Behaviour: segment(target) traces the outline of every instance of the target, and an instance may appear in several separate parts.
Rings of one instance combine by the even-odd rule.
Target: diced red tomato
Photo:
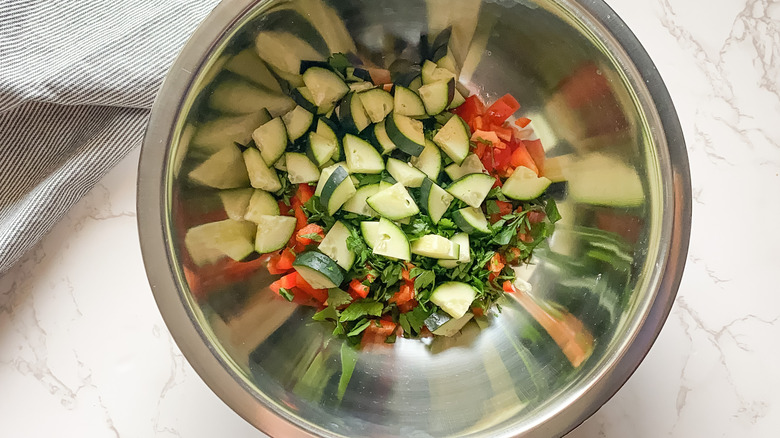
[[[471,141],[482,143],[486,141],[491,143],[491,146],[496,147],[502,142],[498,137],[496,133],[492,131],[485,131],[477,129],[474,132],[471,138]]]
[[[385,343],[386,339],[396,331],[397,325],[394,323],[389,321],[378,319],[380,320],[372,320],[369,325],[363,333],[361,340],[361,347],[381,345]]]
[[[281,199],[278,203],[281,215],[286,216],[291,215],[293,210],[292,211],[292,207],[286,204]]]
[[[507,293],[514,293],[517,291],[509,280],[505,280],[503,284],[503,290]]]
[[[475,147],[474,148],[474,152],[477,157],[481,159],[484,155],[487,149],[487,145],[483,143],[479,142],[477,142]]]
[[[483,103],[477,95],[472,95],[465,99],[465,102],[453,110],[452,112],[459,116],[470,125],[475,117],[483,115],[485,111],[485,107]]]
[[[413,299],[401,304],[398,305],[398,308],[401,313],[406,313],[411,311],[419,305],[418,301],[414,299]]]
[[[531,224],[537,224],[543,222],[546,217],[545,211],[541,211],[535,210],[533,211],[529,211],[527,215],[528,219]]]
[[[511,165],[511,159],[514,153],[508,148],[496,148],[492,151],[493,155],[493,159],[495,170],[498,171],[501,176],[508,176],[507,171]]]
[[[476,317],[480,317],[484,316],[484,309],[483,309],[479,307],[473,307],[472,306],[471,311]]]
[[[531,119],[525,117],[521,117],[516,120],[515,123],[518,127],[523,128],[527,127],[531,122]]]
[[[500,253],[496,253],[489,261],[486,267],[490,272],[488,279],[491,281],[498,277],[498,276],[505,266],[505,259]]]
[[[491,123],[498,124],[502,124],[512,115],[520,109],[520,105],[514,97],[509,94],[506,94],[489,107],[486,112],[486,117],[490,119]]]
[[[350,283],[349,289],[351,293],[352,292],[360,298],[366,298],[369,292],[369,286],[365,285],[358,279],[353,279]]]
[[[529,154],[535,163],[538,170],[537,175],[544,175],[544,170],[545,152],[541,140],[536,140],[525,140],[522,142],[525,146]]]
[[[296,191],[295,197],[299,200],[301,204],[304,204],[310,200],[310,198],[314,196],[315,191],[314,187],[308,184],[299,184]]]
[[[406,303],[415,298],[415,293],[413,285],[408,283],[404,283],[396,293],[390,298],[389,303],[395,303],[399,306]]]
[[[328,300],[328,293],[327,289],[318,289],[314,288],[310,285],[296,272],[296,278],[295,276],[296,284],[297,288],[298,288],[313,298],[321,304]]]
[[[283,288],[287,290],[291,290],[297,286],[297,279],[299,276],[297,272],[292,273],[288,274],[275,281],[269,286],[272,291],[278,294],[281,288]]]
[[[496,177],[496,180],[492,188],[502,187],[503,183],[502,183],[500,178]]]
[[[507,252],[505,256],[506,261],[511,264],[515,262],[519,261],[522,254],[520,249],[515,247],[512,247],[507,250]]]
[[[521,142],[517,144],[516,148],[512,154],[511,159],[511,165],[515,168],[522,166],[526,167],[534,171],[538,176],[539,171],[533,159],[530,155],[524,144]]]
[[[299,230],[296,234],[296,238],[297,242],[303,245],[308,245],[314,242],[319,242],[326,236],[322,227],[316,224],[309,224]],[[319,236],[319,239],[313,239],[310,237],[303,237],[305,236]]]
[[[280,266],[280,262],[282,257],[282,253],[277,253],[272,255],[271,255],[266,266],[270,274],[275,275],[284,274],[292,269],[291,262],[288,267],[284,268]],[[282,266],[288,266],[286,261]]]
[[[490,215],[490,222],[495,223],[499,221],[501,217],[512,213],[513,208],[510,202],[499,201],[497,200],[493,202],[495,202],[499,210],[498,212]]]
[[[505,142],[511,142],[514,137],[514,129],[494,124],[488,128],[495,133],[498,137],[500,139]]]
[[[296,257],[292,250],[288,248],[282,250],[277,266],[278,269],[288,270],[293,268],[293,263]]]

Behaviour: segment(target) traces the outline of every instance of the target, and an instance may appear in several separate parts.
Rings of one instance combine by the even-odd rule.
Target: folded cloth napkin
[[[5,0],[0,2],[0,276],[46,234],[57,221],[113,166],[131,150],[141,144],[149,110],[165,73],[188,37],[216,4],[217,0],[57,0]]]

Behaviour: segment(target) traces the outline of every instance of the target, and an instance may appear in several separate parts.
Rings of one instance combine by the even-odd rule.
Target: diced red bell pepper
[[[529,154],[535,163],[538,170],[539,175],[544,175],[544,170],[545,152],[541,140],[536,140],[525,140],[522,142],[525,146]]]
[[[474,147],[474,152],[477,157],[481,159],[484,155],[487,149],[487,145],[481,142],[477,142],[475,148]]]
[[[395,303],[398,305],[402,305],[415,298],[415,293],[413,285],[405,283],[401,285],[399,291],[392,296],[389,301],[391,303]]]
[[[278,260],[277,267],[278,269],[289,270],[293,268],[293,263],[296,257],[292,250],[288,248],[281,251],[279,262]]]
[[[508,280],[505,280],[503,284],[503,290],[507,293],[514,293],[517,291],[516,290],[512,284],[512,282]]]
[[[523,128],[527,127],[531,122],[531,119],[525,117],[521,117],[516,120],[515,123],[518,127]]]
[[[488,263],[486,267],[490,272],[488,279],[491,281],[495,279],[505,267],[505,258],[499,253],[495,253]]]
[[[299,230],[296,234],[296,238],[297,242],[303,245],[308,245],[314,242],[320,242],[326,236],[322,227],[316,224],[309,224]],[[320,236],[313,239],[311,236]]]
[[[487,171],[492,175],[495,169],[493,159],[493,148],[487,148],[483,154],[480,158],[480,160]]]
[[[538,176],[539,171],[536,164],[523,143],[520,141],[512,154],[511,159],[511,163],[512,167],[516,168],[522,166],[526,167],[534,171]]]
[[[276,253],[271,256],[266,266],[270,274],[275,275],[284,274],[291,270],[291,263],[289,268],[283,268],[279,266],[282,257],[281,253]],[[284,267],[288,264],[285,262]]]
[[[315,188],[308,184],[299,184],[296,190],[295,197],[299,200],[302,205],[309,201],[311,197],[313,197],[315,192]]]
[[[396,331],[397,325],[390,321],[378,319],[379,320],[372,320],[368,327],[364,330],[361,340],[361,346],[364,347],[371,345],[378,345],[385,344],[386,339]]]
[[[491,146],[496,147],[502,142],[498,137],[496,133],[492,131],[484,131],[478,129],[474,131],[470,141],[482,143],[485,142],[490,142]]]
[[[515,131],[512,128],[494,124],[489,127],[491,131],[495,132],[499,139],[505,142],[510,142],[513,140]]]
[[[314,288],[307,282],[296,272],[296,277],[295,278],[297,287],[320,303],[321,304],[328,300],[328,293],[327,289],[318,289]]]
[[[490,119],[491,123],[500,124],[504,123],[508,118],[520,109],[520,105],[514,97],[509,94],[506,94],[489,107],[486,112],[486,117]]]
[[[353,292],[357,297],[362,298],[367,298],[370,288],[366,285],[362,283],[359,279],[353,279],[350,283],[349,287],[351,295]]]
[[[493,155],[493,160],[495,168],[500,174],[505,174],[507,169],[511,167],[511,160],[513,153],[510,149],[505,147],[506,148],[496,148],[492,151]]]

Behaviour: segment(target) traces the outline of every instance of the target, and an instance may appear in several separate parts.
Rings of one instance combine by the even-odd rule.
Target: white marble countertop
[[[780,2],[767,0],[612,0],[608,1],[640,39],[661,71],[676,104],[688,144],[695,201],[690,253],[676,305],[650,354],[627,384],[600,411],[569,436],[574,437],[775,437],[780,429],[780,378],[775,361],[780,361],[780,291],[774,277],[780,267],[780,92]],[[136,230],[135,205],[136,151],[100,182],[26,258],[0,280],[0,294],[11,294],[8,306],[0,309],[0,435],[11,437],[255,437],[264,437],[225,406],[200,380],[175,346],[156,308],[144,272]]]

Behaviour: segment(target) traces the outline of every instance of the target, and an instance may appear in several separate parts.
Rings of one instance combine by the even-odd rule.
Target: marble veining
[[[606,437],[775,437],[780,429],[780,375],[775,368],[780,356],[780,300],[776,278],[780,240],[780,109],[780,2],[767,0],[609,0],[610,4],[634,31],[655,62],[673,97],[687,140],[693,180],[694,214],[690,253],[679,295],[666,325],[651,352],[628,383],[600,411],[569,435],[575,438]],[[0,435],[12,437],[80,436],[85,437],[264,437],[227,408],[203,383],[177,349],[157,310],[144,275],[134,218],[137,150],[100,182],[34,250],[0,280],[0,392]]]

